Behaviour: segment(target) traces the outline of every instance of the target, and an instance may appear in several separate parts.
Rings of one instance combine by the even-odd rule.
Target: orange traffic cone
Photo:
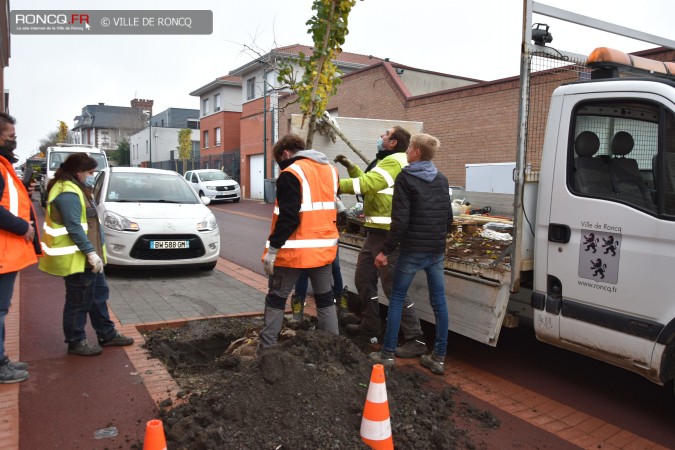
[[[364,443],[373,449],[380,450],[394,450],[393,442],[391,430],[390,418],[385,381],[384,366],[380,364],[375,364],[372,371],[371,378],[364,409],[360,431],[361,437]]]
[[[155,419],[147,422],[143,448],[143,450],[167,450],[167,447],[162,422],[161,420]]]

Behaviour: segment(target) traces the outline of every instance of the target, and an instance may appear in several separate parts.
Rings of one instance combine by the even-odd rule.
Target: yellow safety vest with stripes
[[[83,191],[73,181],[59,181],[53,185],[49,193],[41,242],[44,257],[40,259],[39,266],[40,270],[58,276],[67,276],[72,274],[84,272],[87,264],[86,256],[71,239],[64,224],[56,223],[52,217],[53,200],[62,193],[74,193],[78,195],[81,207],[80,223],[85,232],[89,232],[86,214],[86,203]],[[102,260],[106,261],[105,247],[103,247]]]
[[[349,170],[350,178],[340,180],[340,192],[345,194],[364,195],[364,214],[366,227],[390,230],[394,182],[403,167],[407,166],[407,155],[403,152],[398,152],[384,158],[369,172],[365,173],[356,165]]]
[[[309,159],[299,159],[283,170],[291,173],[299,179],[301,186],[301,193],[300,224],[278,252],[275,262],[276,266],[299,268],[310,268],[319,267],[332,263],[337,254],[337,247],[339,235],[336,226],[336,209],[335,205],[338,177],[336,168],[329,164],[319,164]],[[274,230],[279,214],[278,199],[275,204],[271,230]],[[263,259],[269,247],[269,241],[267,241]],[[330,178],[333,183],[326,183]]]

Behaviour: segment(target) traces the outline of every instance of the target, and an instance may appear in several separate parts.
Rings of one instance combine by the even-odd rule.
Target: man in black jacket
[[[444,258],[447,234],[452,223],[452,214],[447,179],[431,161],[440,145],[438,139],[427,134],[418,134],[413,136],[406,152],[408,164],[395,179],[392,212],[392,221],[382,252],[376,257],[375,265],[379,267],[389,264],[386,257],[400,247],[400,254],[396,263],[392,292],[390,297],[386,330],[382,351],[371,353],[370,358],[389,367],[393,365],[404,299],[416,273],[423,269],[427,275],[429,298],[436,320],[436,336],[433,353],[421,356],[421,363],[435,374],[443,375],[448,333],[448,312],[445,297],[444,274]]]

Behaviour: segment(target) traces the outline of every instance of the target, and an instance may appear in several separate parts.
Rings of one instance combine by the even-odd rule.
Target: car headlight
[[[122,216],[112,212],[106,211],[103,218],[103,223],[107,228],[118,231],[139,231],[139,227],[137,223],[133,222]]]
[[[211,231],[217,229],[218,225],[215,217],[213,213],[209,213],[202,221],[197,224],[198,231]]]
[[[217,187],[216,186],[206,185],[205,188],[209,190],[217,190]]]

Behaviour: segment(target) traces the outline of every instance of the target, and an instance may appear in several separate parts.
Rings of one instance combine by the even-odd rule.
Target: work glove
[[[346,225],[348,216],[347,215],[346,210],[342,211],[337,214],[337,221],[336,223],[338,227],[342,227]]]
[[[92,267],[92,272],[94,273],[98,273],[103,272],[103,262],[101,258],[94,252],[93,251],[86,254],[88,262]]]
[[[270,246],[266,255],[263,261],[264,270],[268,276],[272,276],[274,271],[274,265],[277,255],[278,249]]]
[[[334,160],[335,163],[338,163],[344,166],[347,170],[351,170],[354,166],[354,164],[350,159],[343,155],[342,154],[338,154]]]

